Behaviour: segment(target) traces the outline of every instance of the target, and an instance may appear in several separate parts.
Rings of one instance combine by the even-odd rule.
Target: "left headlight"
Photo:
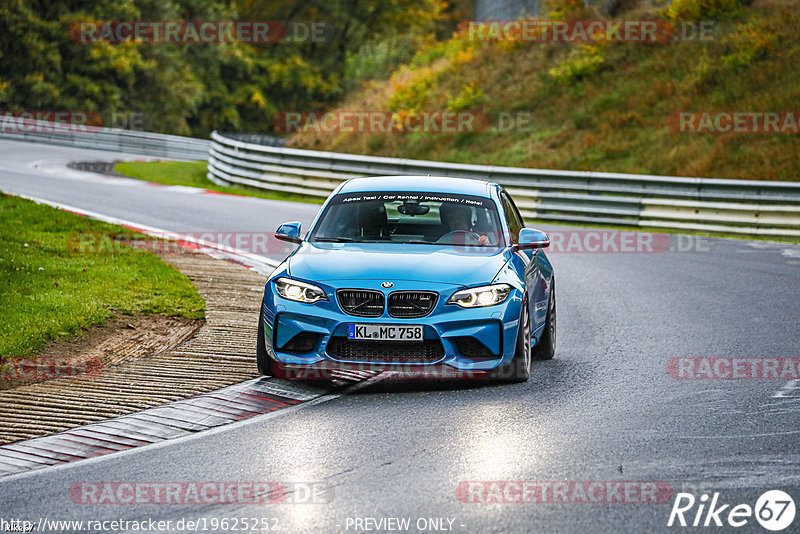
[[[447,302],[447,304],[456,304],[463,308],[470,308],[490,306],[502,303],[508,296],[513,288],[507,284],[493,284],[491,285],[483,286],[461,290],[453,294]]]
[[[296,302],[313,303],[323,300],[329,300],[323,290],[317,286],[303,282],[286,278],[279,278],[274,281],[277,293],[282,297]]]

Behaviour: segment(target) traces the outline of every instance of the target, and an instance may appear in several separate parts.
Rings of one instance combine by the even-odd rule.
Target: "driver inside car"
[[[444,236],[455,232],[462,233],[474,234],[478,236],[478,244],[484,246],[489,245],[490,242],[487,236],[474,231],[472,225],[472,213],[470,207],[454,204],[444,203],[440,206],[439,213],[442,224],[445,230]]]

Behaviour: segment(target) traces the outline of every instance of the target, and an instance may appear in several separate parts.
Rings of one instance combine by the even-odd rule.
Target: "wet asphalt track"
[[[784,489],[800,504],[800,390],[787,380],[674,380],[665,370],[672,357],[800,357],[800,246],[708,238],[690,251],[641,254],[551,253],[558,281],[558,347],[556,360],[534,363],[533,378],[526,384],[496,386],[441,381],[421,383],[387,378],[324,402],[261,416],[213,431],[105,457],[0,479],[0,519],[171,520],[174,532],[180,519],[216,520],[235,517],[274,518],[265,524],[282,532],[357,532],[355,518],[409,518],[412,532],[432,518],[446,518],[442,524],[456,532],[593,532],[708,531],[765,532],[752,517],[743,529],[666,527],[672,504],[582,503],[475,504],[462,502],[456,490],[464,481],[660,481],[679,491],[720,493],[720,503],[752,505],[766,489]],[[191,193],[115,180],[81,178],[58,170],[61,162],[114,157],[108,153],[0,141],[0,190],[34,196],[173,231],[271,231],[283,220],[310,222],[319,206]],[[313,504],[77,504],[70,499],[69,486],[82,481],[156,482],[246,481],[314,484],[327,492]],[[395,524],[360,523],[384,531]],[[800,516],[786,532],[800,530]],[[287,499],[302,499],[299,489]],[[33,168],[33,161],[53,164]]]

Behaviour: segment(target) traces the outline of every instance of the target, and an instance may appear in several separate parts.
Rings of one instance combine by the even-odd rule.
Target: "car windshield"
[[[310,237],[311,242],[379,242],[417,244],[446,244],[476,246],[496,246],[502,242],[502,232],[495,203],[489,198],[467,195],[406,192],[364,192],[337,195],[330,201]]]

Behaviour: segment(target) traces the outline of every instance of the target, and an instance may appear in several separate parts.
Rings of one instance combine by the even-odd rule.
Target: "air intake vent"
[[[384,295],[380,291],[352,289],[343,289],[337,291],[337,297],[340,307],[347,313],[351,315],[363,317],[379,317],[383,314],[384,306]]]
[[[279,349],[283,352],[294,353],[307,353],[313,351],[316,347],[321,336],[320,334],[312,332],[301,332],[296,335],[285,345]]]
[[[438,297],[437,292],[419,291],[397,291],[390,294],[388,300],[388,308],[390,316],[400,318],[409,318],[422,317],[427,315],[432,311],[436,304]]]
[[[444,357],[444,349],[439,339],[427,339],[420,342],[374,341],[353,341],[343,337],[332,337],[327,346],[327,352],[333,359],[356,361],[398,363],[429,363],[438,361]]]
[[[491,351],[482,343],[473,337],[467,336],[462,337],[457,337],[453,338],[460,353],[464,356],[474,358],[492,359],[500,357],[491,353]]]

